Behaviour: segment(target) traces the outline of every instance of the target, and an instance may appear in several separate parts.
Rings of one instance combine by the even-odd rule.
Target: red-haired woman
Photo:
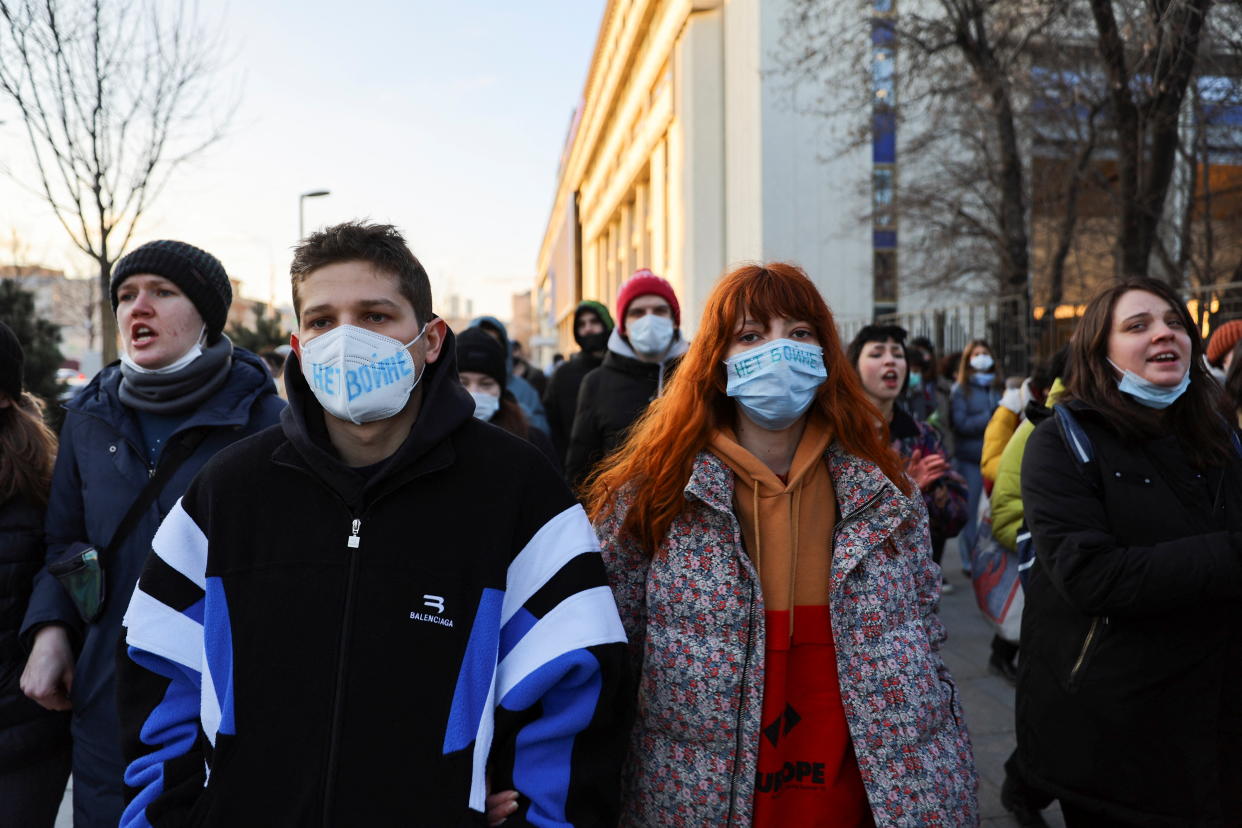
[[[973,756],[952,679],[937,653],[945,634],[938,618],[939,572],[930,557],[926,508],[875,424],[880,420],[842,351],[830,311],[804,272],[789,264],[741,267],[722,278],[709,298],[699,332],[665,395],[653,403],[624,445],[605,462],[589,487],[589,503],[640,678],[622,793],[622,825],[822,826],[973,825],[978,821]]]

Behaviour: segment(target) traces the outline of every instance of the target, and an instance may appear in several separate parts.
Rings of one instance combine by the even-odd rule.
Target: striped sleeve
[[[515,788],[530,800],[525,816],[533,826],[606,825],[616,820],[606,804],[615,801],[622,751],[614,700],[618,698],[626,656],[626,638],[607,579],[595,534],[581,506],[575,503],[542,526],[510,565],[501,618],[496,686],[497,722],[509,712],[524,720],[514,736],[512,779]]]
[[[491,790],[516,789],[521,795],[515,823],[542,826],[574,826],[616,825],[618,783],[624,736],[615,708],[625,676],[625,636],[607,580],[595,535],[581,506],[575,503],[540,526],[508,567],[505,591],[486,590],[474,623],[450,722],[444,751],[472,748],[474,775],[470,805],[482,812],[486,793],[484,775],[490,773]]]
[[[152,541],[153,548],[124,617],[123,653],[118,656],[118,698],[126,763],[124,779],[127,804],[120,823],[123,828],[178,824],[193,807],[206,782],[206,742],[213,741],[221,719],[221,706],[214,692],[205,652],[204,625],[210,590],[205,577],[208,540],[179,500],[164,520]],[[203,729],[208,720],[215,726]]]

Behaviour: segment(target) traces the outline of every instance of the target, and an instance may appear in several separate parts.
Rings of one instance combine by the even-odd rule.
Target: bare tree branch
[[[193,0],[181,0],[170,8],[160,0],[0,0],[0,102],[13,106],[24,124],[38,190],[75,246],[97,262],[104,362],[115,358],[116,332],[110,305],[109,284],[112,265],[130,243],[142,217],[178,167],[221,139],[236,104],[213,105],[217,96],[216,67],[221,54],[218,37],[200,25]]]

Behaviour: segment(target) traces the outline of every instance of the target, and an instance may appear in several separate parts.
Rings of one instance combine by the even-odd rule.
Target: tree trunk
[[[112,263],[106,258],[102,258],[97,261],[100,267],[99,278],[99,304],[102,363],[105,366],[118,359],[118,329],[116,317],[112,307],[110,286]]]
[[[1107,69],[1119,170],[1119,220],[1116,254],[1117,277],[1146,276],[1175,163],[1180,140],[1178,117],[1198,55],[1202,30],[1212,0],[1184,0],[1172,7],[1167,20],[1153,19],[1152,28],[1163,29],[1161,55],[1147,75],[1152,94],[1141,106],[1136,102],[1131,71],[1127,64],[1127,49],[1112,9],[1112,0],[1090,0],[1100,53]]]

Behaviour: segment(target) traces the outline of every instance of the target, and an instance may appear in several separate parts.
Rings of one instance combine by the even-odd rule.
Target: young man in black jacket
[[[607,352],[601,366],[587,374],[580,386],[566,462],[566,472],[571,485],[577,488],[588,478],[600,460],[620,444],[632,424],[661,392],[676,362],[689,348],[680,333],[680,306],[670,283],[646,269],[640,269],[620,287],[617,304],[619,323],[607,340]]]
[[[291,271],[299,328],[286,375],[290,406],[280,424],[223,452],[200,474],[156,534],[151,557],[130,604],[119,694],[126,734],[128,805],[121,825],[483,825],[488,790],[515,789],[521,796],[492,805],[489,816],[508,816],[507,825],[615,825],[617,781],[624,739],[616,709],[626,642],[590,523],[546,459],[527,443],[472,417],[474,404],[458,382],[452,331],[432,314],[428,276],[393,227],[349,223],[314,234],[298,246]]]
[[[568,447],[576,411],[579,388],[587,373],[600,366],[607,351],[607,343],[615,324],[605,305],[592,300],[582,300],[574,312],[574,339],[581,349],[566,362],[562,362],[552,373],[543,401],[554,445],[563,464]]]

